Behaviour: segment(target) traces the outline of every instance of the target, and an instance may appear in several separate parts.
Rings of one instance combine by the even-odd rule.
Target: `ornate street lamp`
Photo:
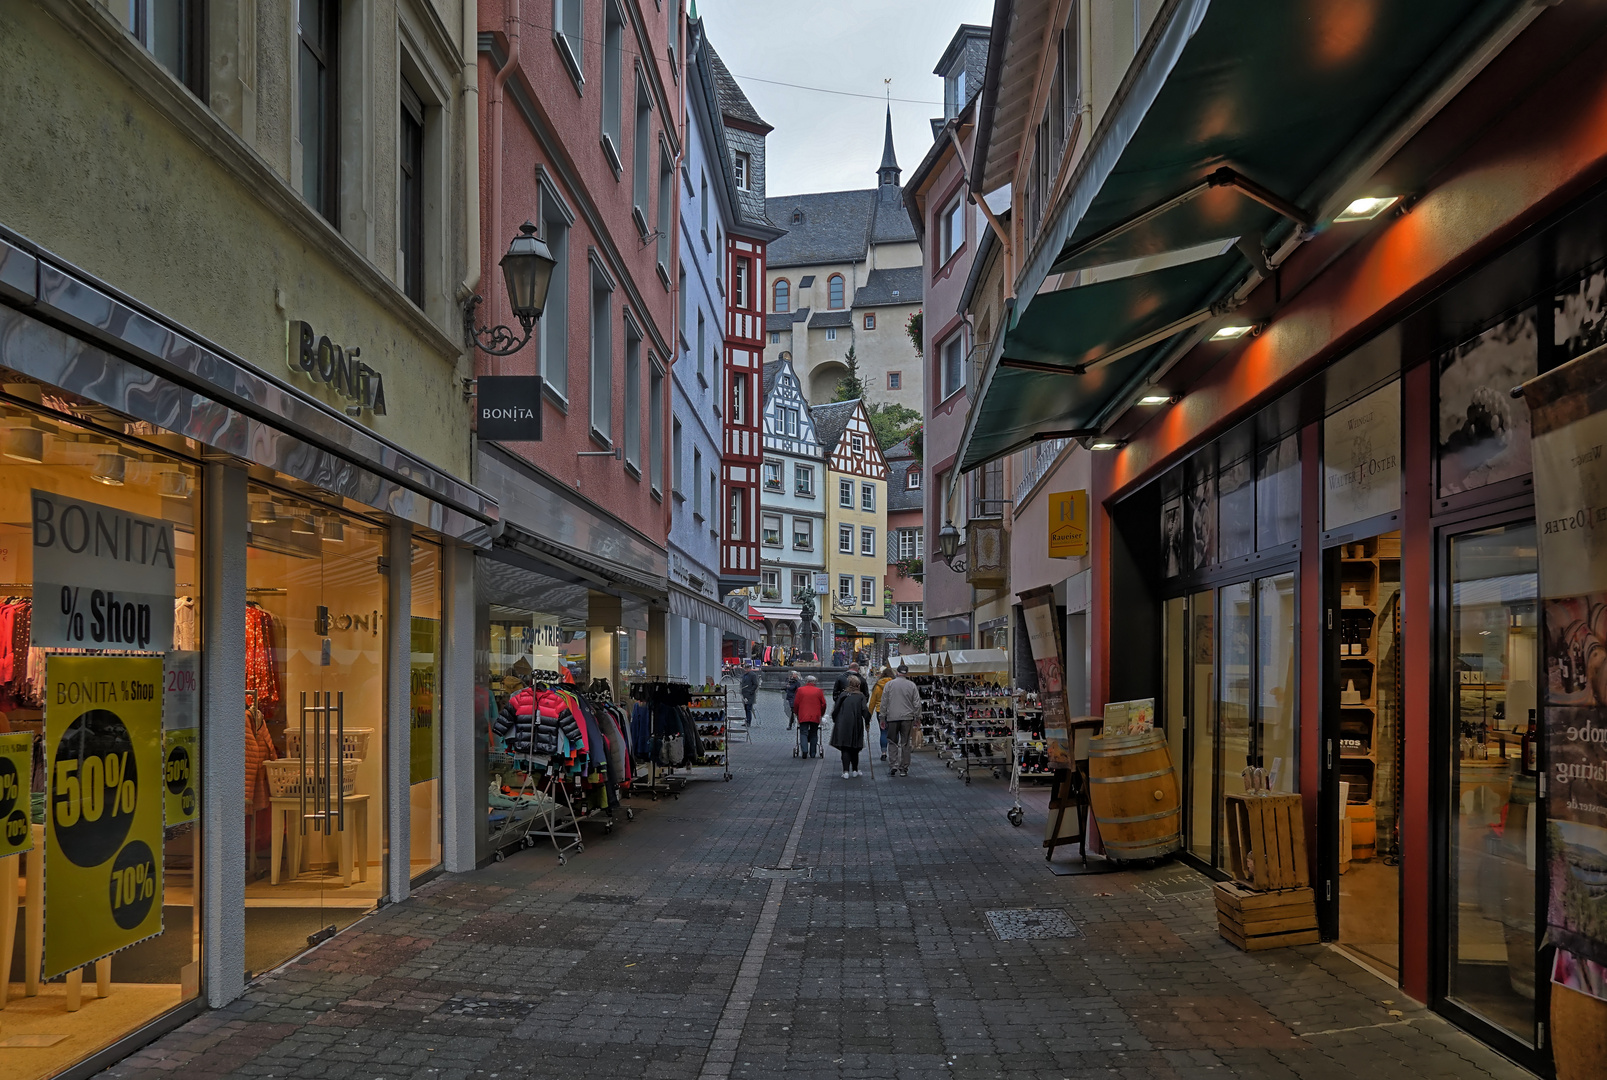
[[[515,339],[514,331],[505,326],[475,328],[475,310],[483,298],[476,293],[466,304],[464,317],[465,334],[483,351],[492,355],[504,356],[516,352],[529,341],[536,321],[542,315],[556,262],[547,246],[536,233],[536,227],[528,221],[523,224],[500,263],[502,269],[511,309],[523,330],[523,336]]]
[[[954,572],[963,573],[967,571],[967,565],[964,559],[956,560],[962,536],[951,520],[946,520],[938,535],[938,549],[937,553],[944,563]]]

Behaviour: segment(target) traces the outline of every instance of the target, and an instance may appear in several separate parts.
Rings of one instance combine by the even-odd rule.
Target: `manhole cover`
[[[465,1018],[493,1020],[522,1019],[532,1011],[534,1005],[524,1001],[508,999],[478,999],[455,997],[445,1002],[438,1011]]]
[[[636,903],[636,897],[617,894],[595,893],[581,893],[574,897],[576,903],[590,904],[632,905]]]
[[[1063,911],[1056,909],[1006,909],[986,911],[986,915],[996,935],[1002,940],[1067,938],[1081,936],[1078,928]]]
[[[785,868],[753,867],[750,873],[750,878],[756,879],[789,881],[796,880],[811,880],[813,867]]]

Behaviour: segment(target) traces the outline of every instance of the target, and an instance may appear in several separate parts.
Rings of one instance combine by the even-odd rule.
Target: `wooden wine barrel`
[[[1165,857],[1181,847],[1181,820],[1178,784],[1163,731],[1155,730],[1138,735],[1092,737],[1089,759],[1090,801],[1106,853],[1115,860],[1136,860]]]

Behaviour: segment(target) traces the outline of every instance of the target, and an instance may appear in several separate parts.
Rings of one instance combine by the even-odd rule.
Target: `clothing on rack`
[[[271,721],[277,716],[282,698],[275,660],[275,641],[276,629],[274,617],[267,611],[253,602],[248,602],[246,608],[245,628],[246,650],[246,690],[251,694],[265,721]]]
[[[260,708],[248,704],[245,711],[245,808],[248,813],[269,809],[270,794],[264,762],[280,758]]]
[[[184,651],[199,651],[200,645],[198,615],[194,596],[182,596],[175,599],[174,618],[174,649]]]

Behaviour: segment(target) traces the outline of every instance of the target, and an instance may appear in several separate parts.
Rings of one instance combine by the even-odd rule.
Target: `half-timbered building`
[[[886,640],[902,631],[898,624],[885,617],[884,593],[888,466],[874,434],[862,399],[814,406],[811,415],[825,465],[826,567],[831,594],[828,621],[835,643],[853,658],[885,655]]]
[[[816,574],[825,571],[825,465],[802,383],[788,361],[772,361],[763,366],[763,454],[760,493],[760,536],[761,584],[756,609],[763,618],[769,643],[817,651],[819,638],[800,622],[805,595],[814,595]],[[823,606],[817,597],[813,603],[817,614]]]

